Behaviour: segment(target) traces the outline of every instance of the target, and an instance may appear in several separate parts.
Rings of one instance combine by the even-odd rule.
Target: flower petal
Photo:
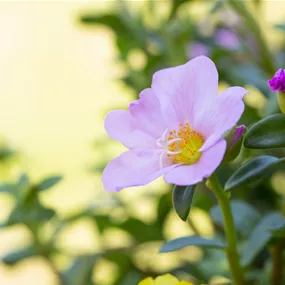
[[[237,123],[241,116],[244,110],[244,104],[242,100],[244,96],[248,91],[241,87],[232,87],[217,95],[215,101],[212,101],[212,104],[206,105],[204,109],[201,109],[200,114],[195,117],[193,128],[204,136],[206,140],[200,151],[204,151],[215,144],[223,135],[226,131],[232,128]]]
[[[140,147],[138,148],[149,147],[153,147],[156,145],[156,141],[161,135],[166,128],[166,125],[160,111],[160,102],[151,89],[146,89],[140,93],[140,98],[129,105],[129,111],[119,110],[112,111],[108,113],[105,119],[105,128],[109,136],[119,141],[129,148]]]
[[[127,147],[132,148],[136,146],[145,147],[154,145],[154,139],[147,133],[140,129],[136,128],[135,122],[129,112],[124,110],[115,110],[110,112],[109,112],[105,118],[105,129],[109,136],[114,139],[119,141]]]
[[[196,184],[206,178],[210,177],[211,175],[221,163],[225,153],[226,149],[226,142],[224,139],[220,139],[216,144],[204,152],[202,154],[199,160],[195,164],[178,166],[176,168],[172,169],[165,174],[164,178],[167,183],[179,185],[191,185]]]
[[[149,149],[137,149],[125,152],[118,157],[111,161],[109,163],[104,170],[102,175],[102,179],[104,186],[107,191],[113,192],[122,190],[124,188],[128,187],[145,185],[156,179],[167,171],[176,165],[168,166],[161,168],[160,165],[160,155],[161,154]]]
[[[155,283],[153,284],[158,285],[175,285],[180,281],[177,278],[169,274],[165,274],[165,275],[160,276],[155,279]]]
[[[160,101],[162,113],[170,128],[174,128],[178,126],[178,124],[187,121],[191,124],[194,118],[193,117],[199,108],[204,108],[205,104],[210,101],[212,97],[216,96],[218,92],[218,74],[214,63],[208,58],[204,56],[199,56],[183,65],[171,68],[169,68],[156,72],[153,77],[152,88]]]

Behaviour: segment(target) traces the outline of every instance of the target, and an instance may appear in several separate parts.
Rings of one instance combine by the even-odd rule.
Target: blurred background
[[[214,222],[210,215],[215,199],[203,185],[199,185],[188,222],[182,222],[171,208],[171,187],[159,179],[147,186],[134,188],[111,194],[104,190],[100,178],[103,167],[124,149],[120,144],[107,137],[103,125],[104,115],[113,108],[127,108],[130,101],[136,99],[140,91],[150,85],[152,74],[159,69],[185,63],[189,59],[203,54],[212,58],[217,65],[220,76],[220,91],[231,85],[243,85],[251,91],[245,98],[247,107],[240,123],[249,125],[270,114],[278,112],[276,98],[269,93],[267,82],[278,68],[285,66],[285,1],[230,1],[170,0],[110,1],[97,0],[89,2],[77,1],[0,1],[0,180],[0,284],[61,285],[134,285],[144,277],[169,272],[196,284],[222,282],[218,277],[228,277],[227,261],[221,252],[191,247],[175,253],[158,255],[158,250],[164,240],[191,234],[197,234],[207,237],[223,233],[221,227]],[[246,189],[232,195],[236,198],[255,205],[259,211],[269,211],[276,208],[285,191],[284,168],[250,192]],[[234,165],[220,170],[220,177],[223,182],[237,166],[258,152],[243,150]],[[256,283],[266,273],[268,253],[263,252],[253,265],[253,272],[259,272],[261,277],[251,277]],[[240,238],[245,238],[252,225],[250,221],[241,229]],[[274,155],[282,155],[275,150]]]

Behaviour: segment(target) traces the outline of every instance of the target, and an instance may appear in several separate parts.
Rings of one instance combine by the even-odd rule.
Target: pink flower
[[[129,150],[125,152],[110,162],[104,170],[102,177],[105,189],[109,191],[119,191],[123,188],[147,184],[162,175],[167,183],[179,185],[188,185],[195,184],[210,176],[216,169],[222,161],[226,148],[226,142],[222,137],[224,133],[235,125],[243,113],[244,107],[242,99],[247,92],[243,87],[232,87],[218,95],[218,75],[215,65],[209,58],[202,56],[194,59],[183,65],[158,71],[154,74],[151,88],[143,90],[140,95],[140,99],[133,102],[129,105],[128,111],[122,110],[111,111],[105,118],[105,129],[110,136],[124,144]]]

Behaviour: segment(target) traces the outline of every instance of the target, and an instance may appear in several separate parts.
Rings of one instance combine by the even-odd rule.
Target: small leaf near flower
[[[247,184],[250,183],[260,180],[268,171],[272,169],[279,164],[283,160],[272,156],[268,156],[264,155],[263,156],[259,156],[252,159],[248,161],[237,170],[228,180],[225,185],[225,191],[228,191]]]
[[[285,147],[285,115],[280,114],[276,114],[268,117],[258,122],[252,126],[246,135],[244,141],[244,145],[246,148],[257,149],[280,148]]]
[[[186,221],[189,214],[190,209],[194,194],[194,192],[196,185],[182,186],[180,186],[176,185],[173,190],[172,199],[174,208],[179,217],[184,221]]]

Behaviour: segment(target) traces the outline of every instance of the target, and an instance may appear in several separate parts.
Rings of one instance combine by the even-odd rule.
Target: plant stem
[[[217,199],[222,211],[224,221],[224,225],[227,242],[227,255],[232,275],[234,285],[244,285],[243,277],[243,273],[242,269],[240,265],[239,256],[237,250],[237,240],[235,227],[229,200],[227,196],[221,186],[218,179],[214,173],[209,179],[211,185],[211,189],[214,193]]]
[[[271,252],[272,256],[272,271],[271,284],[274,285],[280,285],[282,284],[283,274],[283,266],[284,268],[283,259],[283,255],[284,245],[282,240],[280,240],[274,245]]]

